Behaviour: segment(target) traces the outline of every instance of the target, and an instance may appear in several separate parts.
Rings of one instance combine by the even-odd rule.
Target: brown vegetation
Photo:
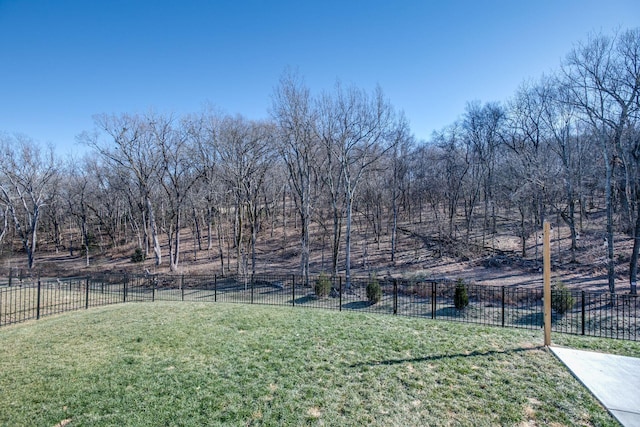
[[[364,277],[374,274],[381,278],[390,277],[463,280],[467,283],[494,285],[538,287],[542,285],[542,246],[541,231],[527,240],[527,257],[520,256],[520,238],[511,233],[508,226],[501,227],[493,240],[493,247],[482,248],[478,245],[466,245],[458,241],[437,238],[437,221],[425,219],[421,224],[401,224],[395,261],[390,260],[390,233],[383,233],[377,242],[363,221],[355,222],[364,226],[355,228],[352,269],[355,276]],[[607,291],[606,247],[603,243],[604,228],[595,223],[592,229],[585,230],[581,236],[575,262],[571,262],[569,230],[565,227],[554,226],[552,232],[552,264],[554,280],[561,281],[573,288]],[[152,257],[139,264],[130,261],[137,245],[132,243],[112,248],[95,248],[91,253],[88,267],[84,254],[76,250],[72,257],[66,247],[56,252],[52,244],[42,245],[36,256],[39,274],[46,276],[70,276],[102,271],[123,271],[135,273],[170,273],[168,264],[157,268]],[[258,271],[262,273],[299,274],[299,242],[292,226],[286,239],[281,226],[260,231],[256,250]],[[182,229],[183,247],[180,270],[175,274],[222,274],[217,250],[195,250],[192,230]],[[310,268],[312,274],[326,273],[331,271],[330,250],[327,243],[323,249],[320,227],[312,227],[311,239]],[[618,256],[616,267],[617,289],[621,292],[628,292],[629,256]],[[9,251],[5,248],[2,254],[2,266],[5,275],[9,268],[26,269],[25,256],[19,251]],[[618,254],[629,254],[633,242],[627,236],[617,235],[615,244]],[[237,260],[233,257],[236,253],[232,248],[229,252],[232,258],[225,261],[233,273]],[[166,250],[167,242],[161,239],[161,247]]]
[[[126,113],[94,116],[96,132],[86,132],[78,139],[92,149],[91,156],[64,164],[27,138],[0,136],[0,238],[6,267],[22,266],[44,270],[40,274],[74,274],[96,269],[183,273],[206,271],[219,274],[296,273],[308,279],[311,272],[343,275],[348,287],[352,276],[420,276],[509,285],[540,285],[541,247],[540,231],[544,222],[553,223],[553,262],[556,278],[569,285],[601,289],[604,274],[609,292],[625,292],[637,279],[640,244],[640,28],[609,36],[595,35],[572,49],[556,74],[523,84],[507,103],[470,101],[459,119],[424,141],[416,141],[402,112],[396,109],[378,88],[372,91],[339,85],[315,97],[299,75],[286,72],[275,89],[269,120],[257,121],[209,110],[186,116]],[[135,249],[145,262],[131,262]]]

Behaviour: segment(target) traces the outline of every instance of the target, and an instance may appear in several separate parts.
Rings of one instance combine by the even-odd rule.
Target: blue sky
[[[463,113],[467,101],[506,101],[524,80],[537,78],[559,67],[561,61],[576,43],[585,40],[590,32],[605,32],[640,26],[640,0],[574,0],[448,1],[358,0],[294,1],[238,0],[234,1],[56,0],[0,0],[0,132],[23,133],[42,143],[52,143],[59,153],[76,151],[75,135],[93,128],[92,114],[154,111],[179,115],[199,111],[209,103],[231,114],[238,113],[253,119],[267,118],[274,88],[286,67],[296,68],[314,93],[332,89],[336,79],[371,91],[378,83],[393,105],[406,113],[417,139],[428,139],[433,132],[455,121]]]

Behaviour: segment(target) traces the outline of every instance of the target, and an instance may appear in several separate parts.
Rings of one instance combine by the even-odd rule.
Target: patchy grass
[[[0,329],[0,424],[49,426],[112,425],[382,425],[386,426],[427,425],[618,425],[596,401],[546,349],[539,347],[543,337],[539,331],[524,331],[360,313],[227,304],[159,303],[151,304],[126,304],[73,313]],[[583,348],[598,347],[603,340],[571,338]],[[640,354],[638,343],[625,343],[622,352]]]

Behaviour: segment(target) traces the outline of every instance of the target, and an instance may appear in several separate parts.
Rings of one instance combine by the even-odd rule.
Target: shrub
[[[469,300],[466,286],[462,280],[463,279],[458,279],[455,289],[454,298],[454,304],[456,309],[461,310],[468,306]]]
[[[378,303],[382,298],[382,289],[375,275],[372,275],[366,288],[366,293],[368,301],[372,304]]]
[[[329,295],[331,291],[332,285],[330,278],[324,274],[320,274],[314,285],[314,291],[317,297],[325,297]]]
[[[141,248],[136,248],[134,252],[131,257],[131,261],[134,263],[139,263],[144,261],[145,260],[145,256]]]
[[[93,248],[94,247],[98,245],[98,240],[95,234],[91,233],[87,233],[85,237],[85,247]]]
[[[575,300],[571,292],[563,282],[557,282],[552,285],[551,294],[551,306],[554,311],[559,314],[563,314],[573,308],[575,304]]]

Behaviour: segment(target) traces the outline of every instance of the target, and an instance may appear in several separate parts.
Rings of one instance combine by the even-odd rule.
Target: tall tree
[[[473,152],[478,165],[482,184],[484,207],[484,219],[482,239],[482,247],[486,246],[486,232],[490,231],[492,238],[492,247],[496,229],[496,206],[494,198],[494,176],[499,154],[499,147],[503,139],[502,128],[506,118],[504,109],[498,103],[488,103],[483,105],[478,102],[471,102],[467,106],[463,124],[470,142],[473,148]]]
[[[564,185],[566,209],[561,210],[561,217],[569,228],[571,240],[570,246],[571,256],[571,261],[575,262],[579,230],[577,221],[576,202],[583,199],[582,192],[582,178],[584,174],[583,168],[587,165],[584,155],[590,151],[587,137],[583,139],[578,137],[579,131],[575,108],[569,97],[569,94],[562,82],[556,79],[544,79],[535,91],[543,98],[543,108],[542,121],[548,137],[548,145],[560,160]]]
[[[200,189],[200,199],[204,202],[207,228],[207,251],[213,250],[213,227],[215,221],[217,230],[218,256],[220,262],[222,275],[225,273],[225,262],[223,246],[222,219],[221,205],[224,193],[224,184],[221,179],[222,174],[218,148],[221,125],[224,116],[222,112],[209,109],[204,113],[191,119],[189,133],[195,148],[196,165],[202,178],[203,185]]]
[[[408,163],[411,150],[412,151],[415,140],[411,133],[409,124],[403,114],[401,114],[396,126],[390,132],[389,137],[392,141],[392,163],[391,196],[391,211],[392,215],[391,238],[391,261],[394,262],[397,248],[397,232],[399,217],[399,205],[398,201],[402,191],[408,172]]]
[[[636,111],[640,89],[640,29],[626,31],[614,37],[609,37],[602,35],[591,36],[586,43],[581,43],[570,52],[563,66],[564,77],[574,105],[581,110],[585,121],[590,125],[594,134],[598,138],[605,166],[605,198],[607,215],[607,239],[608,281],[610,293],[615,293],[614,225],[613,220],[614,203],[613,196],[614,168],[621,155],[621,143],[624,132]],[[632,267],[631,276],[635,276],[636,268]],[[639,249],[634,247],[634,253],[638,253]],[[640,231],[636,234],[640,237]]]
[[[341,171],[346,214],[345,243],[345,272],[346,286],[350,287],[351,269],[351,235],[353,207],[356,193],[362,178],[367,170],[379,160],[381,156],[393,147],[395,140],[389,137],[389,133],[393,126],[395,117],[392,106],[383,95],[382,90],[378,87],[371,96],[364,91],[355,87],[344,90],[338,82],[332,95],[325,94],[321,102],[320,127],[320,135],[331,156],[336,159]]]
[[[523,83],[507,106],[507,121],[503,139],[506,150],[507,159],[501,171],[503,176],[499,183],[499,187],[506,198],[512,203],[516,205],[520,216],[519,236],[521,240],[521,255],[526,257],[527,238],[534,232],[537,220],[542,220],[545,212],[545,207],[551,191],[551,184],[557,179],[557,173],[550,168],[547,146],[548,135],[546,134],[543,118],[546,106],[549,102],[549,94],[535,85],[528,83]]]
[[[143,222],[146,231],[147,223],[150,230],[156,266],[162,265],[162,253],[158,234],[153,197],[154,188],[157,184],[161,160],[149,122],[139,115],[109,115],[104,114],[94,116],[95,125],[109,136],[111,141],[103,142],[98,134],[91,134],[85,133],[80,139],[98,151],[100,155],[114,166],[123,168],[134,175],[141,203],[145,210],[146,217]],[[147,238],[145,239],[145,253],[146,249]]]
[[[66,171],[67,175],[67,179],[65,184],[66,198],[68,205],[68,211],[72,217],[76,218],[79,226],[85,255],[85,264],[88,268],[90,264],[90,248],[91,244],[90,229],[90,215],[91,211],[89,207],[90,202],[90,198],[96,191],[95,185],[97,180],[92,179],[96,166],[95,160],[87,157],[80,162],[73,160],[70,161]]]
[[[8,212],[12,219],[21,242],[27,256],[27,265],[30,270],[34,265],[34,256],[37,246],[37,233],[42,210],[47,204],[51,191],[50,185],[57,171],[52,148],[44,151],[36,142],[22,135],[12,136],[1,136],[0,141],[0,200],[6,207]]]
[[[436,170],[440,171],[441,179],[438,186],[434,190],[442,190],[446,205],[445,209],[448,221],[448,236],[455,236],[455,223],[460,201],[463,196],[465,185],[465,180],[470,168],[470,156],[466,149],[470,146],[462,143],[463,136],[458,122],[456,123],[435,134],[433,140],[439,150],[440,155],[436,159],[437,164],[432,167]]]
[[[177,271],[180,257],[180,238],[185,206],[188,200],[192,189],[202,176],[202,168],[198,168],[195,163],[196,159],[195,142],[187,118],[181,123],[175,124],[172,117],[154,116],[150,122],[151,131],[160,154],[159,180],[166,196],[167,206],[165,210],[169,215],[169,224],[165,228],[169,244],[169,262],[171,271]]]
[[[309,233],[312,211],[313,177],[315,164],[318,160],[318,151],[319,147],[316,129],[316,116],[309,90],[299,76],[290,72],[282,76],[273,96],[271,115],[277,126],[277,133],[279,142],[278,149],[287,167],[294,201],[301,223],[301,231],[300,240],[301,246],[300,269],[306,285],[309,281],[310,241]]]
[[[261,211],[260,206],[260,196],[265,180],[266,174],[273,161],[271,147],[272,143],[266,124],[247,120],[240,116],[235,117],[226,117],[221,124],[219,138],[219,142],[217,146],[222,172],[222,176],[235,200],[235,237],[236,253],[238,262],[236,270],[239,274],[243,260],[247,254],[244,248],[244,220],[249,221],[250,235],[251,269],[255,274],[256,260],[256,241]]]

